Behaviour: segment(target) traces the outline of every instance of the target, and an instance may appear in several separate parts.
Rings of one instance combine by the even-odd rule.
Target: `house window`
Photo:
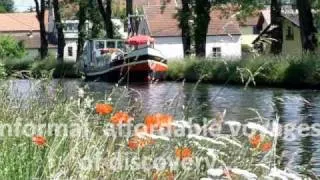
[[[221,48],[219,47],[215,47],[212,49],[213,57],[216,58],[222,57],[221,56]]]
[[[68,56],[71,57],[73,56],[73,47],[68,47]]]
[[[287,29],[286,39],[289,40],[294,40],[294,35],[293,28],[290,26],[288,26]]]

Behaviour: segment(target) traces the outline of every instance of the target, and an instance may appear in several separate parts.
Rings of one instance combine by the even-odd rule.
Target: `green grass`
[[[311,87],[320,88],[320,55],[305,55],[302,57],[294,57],[292,56],[282,57],[264,56],[236,61],[211,60],[191,59],[169,61],[169,65],[168,80],[180,80],[184,79],[187,81],[193,82],[198,81],[201,77],[203,82],[212,83],[223,83],[227,82],[233,84],[245,84],[265,86],[265,85],[270,86],[295,87]]]
[[[182,137],[169,137],[167,141],[160,138],[152,137],[156,143],[140,149],[132,150],[128,148],[128,138],[134,135],[133,131],[129,136],[109,137],[103,134],[103,130],[112,123],[108,122],[111,115],[101,116],[95,113],[95,106],[97,102],[111,103],[114,107],[113,113],[120,111],[126,111],[135,118],[133,125],[143,122],[143,119],[138,118],[141,114],[140,108],[141,104],[126,99],[132,90],[122,87],[115,87],[110,94],[105,94],[105,99],[113,98],[111,102],[103,99],[96,101],[89,96],[81,97],[65,98],[60,94],[61,90],[57,89],[54,95],[51,90],[44,83],[42,89],[47,93],[46,98],[24,100],[9,98],[7,94],[8,90],[5,86],[1,86],[0,93],[0,122],[1,128],[5,124],[14,126],[15,133],[28,133],[28,135],[2,136],[0,147],[0,179],[48,179],[52,178],[63,179],[153,179],[154,173],[161,173],[165,171],[173,172],[175,179],[198,179],[210,176],[209,169],[237,168],[245,170],[245,174],[232,173],[232,179],[243,179],[246,174],[250,172],[260,178],[270,175],[270,168],[274,168],[277,158],[274,154],[276,140],[269,136],[262,133],[266,140],[274,143],[273,148],[267,153],[251,147],[247,137],[240,136],[232,137],[223,133],[211,138],[200,136],[194,138],[186,136]],[[117,166],[117,171],[112,170],[109,163],[110,159],[117,158],[119,154],[123,157],[136,158],[139,164],[141,158],[155,159],[161,157],[177,162],[175,168],[166,167],[162,170],[151,169],[147,170],[133,168],[134,162],[130,161],[129,164],[132,169],[121,168],[122,163]],[[175,150],[179,147],[189,147],[192,151],[192,159],[201,158],[214,163],[191,169],[183,168],[182,163],[175,158]],[[70,130],[67,136],[62,136],[58,131],[47,128],[52,124],[77,124],[83,128],[88,128],[88,136],[71,136],[80,131]],[[31,137],[36,134],[45,136],[48,144],[44,147],[38,147],[31,142]],[[214,122],[221,121],[223,117],[217,116]],[[40,124],[45,124],[44,128],[35,128]],[[23,126],[31,123],[29,129]],[[167,179],[163,173],[160,179]],[[167,107],[171,108],[183,108],[181,107]],[[152,164],[145,167],[151,168]],[[129,129],[125,128],[124,133]],[[17,127],[17,123],[22,124]]]
[[[72,63],[61,63],[63,64],[58,63],[56,59],[52,56],[49,56],[49,57],[43,60],[35,59],[28,59],[24,58],[16,59],[6,59],[0,60],[0,63],[3,64],[4,69],[7,76],[11,77],[22,78],[40,78],[44,76],[48,76],[48,74],[53,77],[56,78],[76,78],[80,77],[77,71],[76,64]]]

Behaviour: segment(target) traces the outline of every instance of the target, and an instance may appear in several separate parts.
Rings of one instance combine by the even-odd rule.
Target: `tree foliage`
[[[13,37],[7,36],[0,36],[0,57],[1,59],[6,58],[21,58],[25,53],[25,51],[23,43],[21,42],[16,41]]]
[[[14,10],[14,1],[12,0],[1,0],[0,3],[0,13],[11,12],[15,11]]]

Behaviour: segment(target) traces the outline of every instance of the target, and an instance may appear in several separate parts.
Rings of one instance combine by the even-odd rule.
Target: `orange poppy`
[[[255,148],[256,148],[260,145],[261,141],[261,136],[258,134],[253,136],[250,138],[250,143],[254,149]]]
[[[145,145],[144,141],[140,138],[133,136],[135,137],[130,138],[128,143],[128,147],[132,150],[135,150],[139,148],[143,148]]]
[[[272,142],[269,142],[262,144],[261,148],[262,152],[267,152],[271,150],[272,146]]]
[[[36,135],[32,137],[32,141],[35,145],[43,147],[44,146],[45,146],[47,141],[45,137],[44,136]]]
[[[134,119],[127,114],[129,113],[123,112],[118,112],[116,113],[111,117],[110,122],[114,124],[120,124],[124,123],[125,124],[129,123]]]
[[[166,172],[157,172],[153,173],[153,180],[165,179],[168,180],[174,180],[174,176],[173,172],[172,172],[168,170],[164,171]]]
[[[175,152],[176,157],[180,159],[181,160],[185,159],[186,158],[191,158],[192,156],[192,151],[191,149],[187,147],[182,147],[184,148],[177,148]]]
[[[171,115],[165,114],[157,113],[155,114],[149,115],[145,117],[145,121],[144,121],[146,126],[147,126],[148,131],[152,131],[150,130],[152,129],[156,130],[162,127],[167,127],[171,126],[171,125],[173,118]]]
[[[96,113],[100,115],[106,115],[110,114],[113,110],[113,109],[112,105],[108,104],[96,104]]]

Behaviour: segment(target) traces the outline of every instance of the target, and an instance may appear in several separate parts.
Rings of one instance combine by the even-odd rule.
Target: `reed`
[[[59,89],[55,89],[56,94],[52,94],[52,90],[47,84],[40,87],[46,93],[41,97],[25,99],[21,97],[14,97],[8,96],[8,86],[2,85],[0,89],[0,110],[1,140],[0,149],[1,153],[0,174],[1,179],[103,179],[198,179],[202,178],[213,179],[225,178],[230,179],[249,179],[274,178],[278,176],[293,177],[303,177],[296,172],[281,171],[277,168],[276,143],[277,134],[264,129],[261,124],[253,123],[249,126],[254,130],[250,137],[242,136],[232,136],[225,134],[216,134],[212,136],[207,136],[200,134],[187,134],[183,136],[167,136],[160,133],[160,129],[171,130],[175,133],[180,128],[187,128],[195,124],[183,119],[175,119],[175,115],[159,110],[159,113],[151,115],[142,114],[140,101],[129,96],[139,91],[123,87],[115,86],[111,92],[107,93],[99,100],[92,99],[85,89],[79,89],[79,93],[72,97],[64,97]],[[224,124],[224,113],[219,113],[211,122],[205,122],[202,131]],[[120,122],[125,127],[123,132],[129,136],[114,136],[119,132]],[[142,124],[146,129],[135,129],[130,133],[126,133],[135,125]],[[155,163],[149,163],[160,158],[165,159],[168,164],[162,166],[161,162]],[[129,158],[129,162],[121,161],[119,165],[109,161]],[[189,166],[184,163],[196,161],[198,166]],[[167,107],[167,109],[176,108],[181,109],[188,108],[187,104],[182,107]],[[139,166],[143,159],[146,159],[147,166]],[[153,126],[155,131],[151,133],[147,128]],[[108,127],[114,127],[109,131],[105,132]],[[35,94],[39,87],[35,87]],[[238,124],[233,122],[227,122],[231,124]]]

